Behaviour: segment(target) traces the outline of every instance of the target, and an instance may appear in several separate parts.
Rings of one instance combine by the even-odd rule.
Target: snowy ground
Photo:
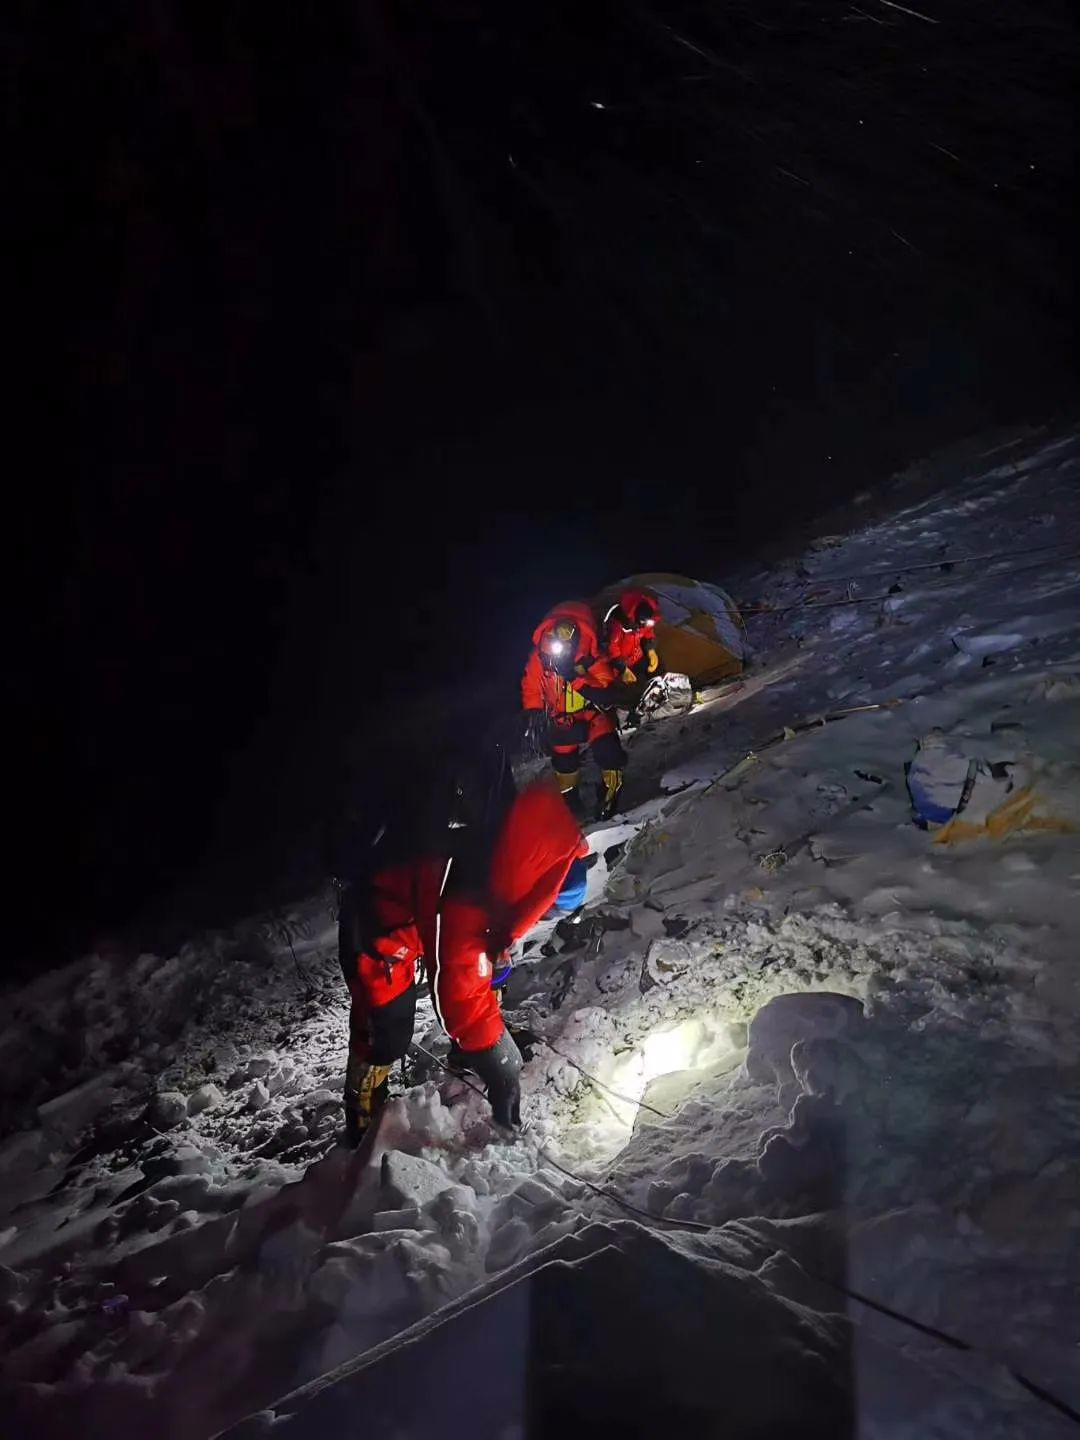
[[[845,1396],[859,1436],[1056,1437],[1073,1425],[1013,1373],[1080,1409],[1080,835],[1080,442],[1045,437],[987,456],[962,483],[876,522],[758,576],[717,577],[766,609],[748,619],[755,668],[688,716],[634,737],[627,814],[590,838],[599,856],[581,924],[540,927],[507,995],[514,1018],[544,1038],[525,1072],[527,1131],[512,1142],[494,1132],[479,1096],[421,1061],[390,1106],[371,1165],[336,1146],[347,1018],[329,897],[190,944],[174,957],[90,956],[3,999],[0,1020],[0,1322],[4,1407],[20,1437],[146,1435],[198,1440],[235,1424],[237,1437],[265,1433],[276,1401],[339,1365],[347,1368],[316,1401],[307,1391],[277,1407],[288,1436],[335,1433],[314,1420],[359,1354],[549,1252],[571,1260],[613,1244],[631,1262],[708,1274],[725,1325],[762,1327],[755,1363],[725,1379],[728,1420],[771,1378],[814,1366]],[[947,845],[911,823],[903,767],[931,727],[1002,775],[1022,776],[1057,827]],[[865,1304],[869,1300],[966,1343],[964,1351]],[[793,727],[824,713],[884,703],[800,732]],[[784,1414],[762,1395],[757,1413],[786,1433]],[[424,1005],[421,1045],[445,1048]],[[633,1220],[587,1181],[645,1212]]]

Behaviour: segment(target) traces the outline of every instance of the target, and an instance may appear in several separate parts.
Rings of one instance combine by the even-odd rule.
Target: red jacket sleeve
[[[523,673],[521,685],[523,709],[544,709],[544,700],[542,686],[543,669],[539,654],[534,650],[530,656]]]
[[[554,776],[547,776],[529,786],[515,800],[505,820],[497,840],[490,873],[491,928],[501,939],[514,940],[526,933],[554,901],[573,860],[588,853],[588,844],[558,789]]]

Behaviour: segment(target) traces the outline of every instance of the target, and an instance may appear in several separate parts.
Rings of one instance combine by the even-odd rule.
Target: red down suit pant
[[[582,746],[591,746],[595,762],[601,770],[620,769],[626,764],[626,753],[620,742],[615,719],[606,711],[587,710],[576,720],[553,720],[550,727],[552,768],[557,774],[574,775],[581,769],[580,750]]]
[[[495,1046],[505,1028],[497,995],[491,988],[492,958],[527,932],[553,903],[574,859],[588,853],[588,846],[552,775],[540,778],[516,796],[501,825],[492,851],[486,896],[481,900],[454,892],[452,870],[438,916],[438,926],[425,947],[427,969],[440,1023],[465,1053]]]
[[[452,859],[445,857],[405,863],[376,875],[366,898],[347,891],[341,917],[343,967],[350,992],[350,1054],[361,1063],[392,1064],[406,1054],[414,1033],[418,963],[424,965],[439,1022],[464,1050],[484,1049],[497,1042],[503,1027],[497,996],[491,988],[492,966],[487,954],[487,909],[478,902],[439,894],[453,867]],[[357,912],[372,923],[367,934],[354,946],[346,937]]]
[[[351,886],[343,893],[339,921],[339,959],[350,994],[350,1053],[357,1061],[388,1065],[403,1057],[411,1043],[414,1027],[418,965],[424,955],[417,915],[436,907],[447,860],[436,858],[395,864],[377,872],[366,886]]]

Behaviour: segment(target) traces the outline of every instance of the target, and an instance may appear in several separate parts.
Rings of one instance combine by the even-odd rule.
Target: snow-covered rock
[[[864,1023],[863,1004],[851,995],[819,993],[779,995],[758,1010],[750,1024],[745,1064],[747,1075],[757,1083],[774,1083],[780,1087],[788,1086],[796,1077],[793,1062],[793,1048],[798,1044],[804,1048],[810,1037],[832,1037],[856,1034]]]
[[[112,1084],[113,1075],[106,1073],[95,1077],[38,1107],[38,1118],[42,1128],[51,1139],[58,1142],[70,1142],[86,1129],[119,1098],[120,1091]]]

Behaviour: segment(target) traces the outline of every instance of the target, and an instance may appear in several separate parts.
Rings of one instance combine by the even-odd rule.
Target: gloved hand
[[[634,671],[631,667],[627,666],[623,670],[621,678],[623,683],[627,685],[633,685],[637,683],[637,677]]]
[[[654,648],[650,648],[647,653],[648,659],[648,674],[653,675],[659,667],[660,659],[658,651]]]
[[[461,1051],[462,1061],[472,1069],[486,1086],[487,1095],[496,1123],[508,1127],[520,1126],[520,1075],[522,1067],[522,1055],[508,1031],[504,1030],[495,1045],[483,1051]]]

